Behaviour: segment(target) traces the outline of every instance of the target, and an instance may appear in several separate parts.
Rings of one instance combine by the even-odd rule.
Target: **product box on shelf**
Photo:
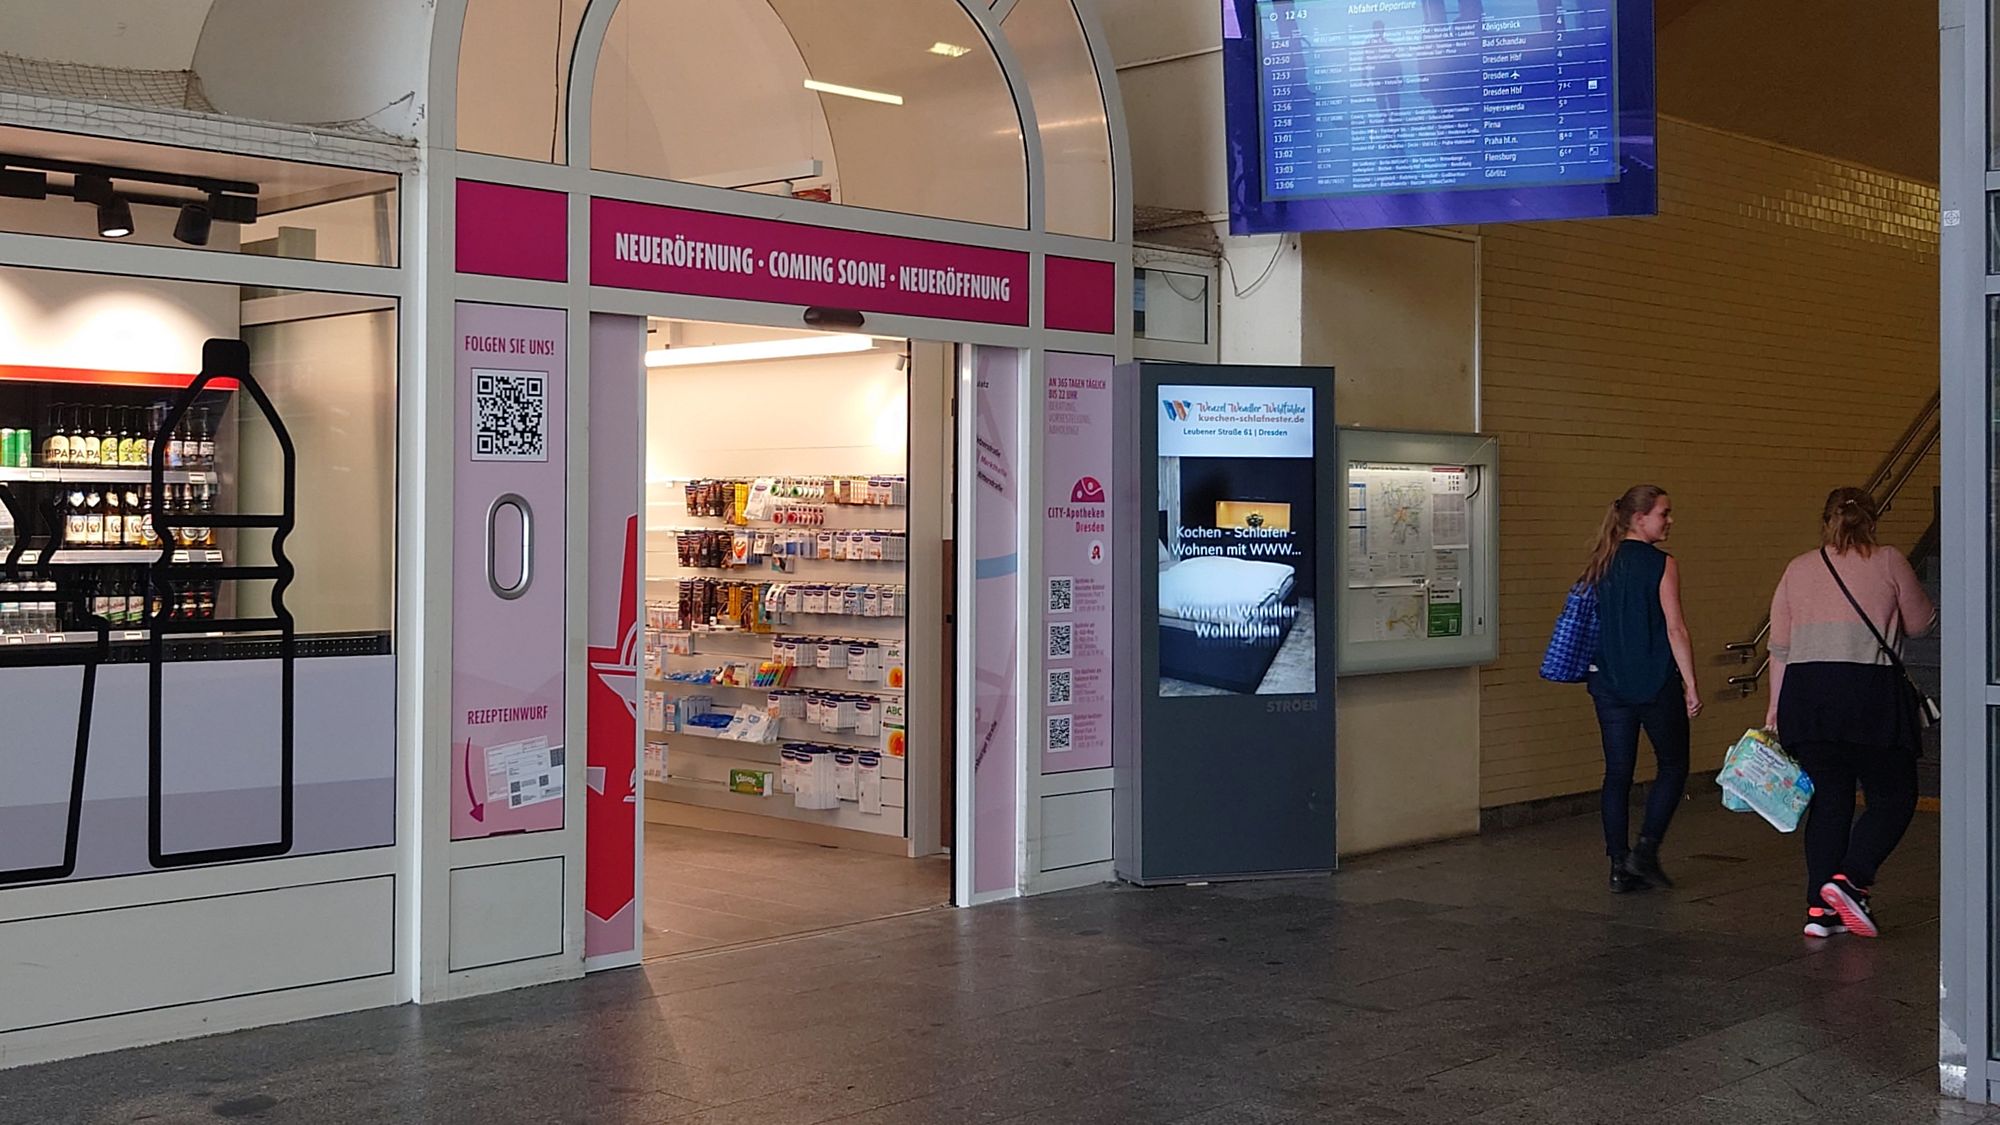
[[[857,755],[857,800],[860,812],[871,815],[881,815],[884,811],[882,796],[882,758],[878,753],[864,751]]]
[[[907,724],[905,704],[901,699],[887,699],[882,701],[881,731],[883,752],[892,757],[901,758],[906,757],[907,745]]]
[[[729,773],[729,788],[734,792],[747,795],[765,797],[772,796],[774,788],[773,775],[770,771],[743,769],[731,769]]]
[[[883,641],[882,650],[883,672],[882,680],[886,687],[893,689],[902,689],[906,686],[905,645],[901,640]]]

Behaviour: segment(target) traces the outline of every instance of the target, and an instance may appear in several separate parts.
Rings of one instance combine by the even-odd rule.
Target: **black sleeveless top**
[[[1656,546],[1635,540],[1622,541],[1606,574],[1597,587],[1601,632],[1594,663],[1597,670],[1592,682],[1592,692],[1625,704],[1650,703],[1658,697],[1676,670],[1659,595],[1669,556]]]

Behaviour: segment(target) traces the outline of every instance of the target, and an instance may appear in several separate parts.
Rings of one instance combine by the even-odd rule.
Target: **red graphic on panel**
[[[640,631],[637,601],[637,515],[627,519],[615,647],[588,647],[586,842],[587,852],[585,902],[588,915],[607,922],[633,903],[635,888],[637,769],[636,753]]]
[[[1106,504],[1106,495],[1100,482],[1093,477],[1084,476],[1077,481],[1072,490],[1071,502],[1082,504]]]

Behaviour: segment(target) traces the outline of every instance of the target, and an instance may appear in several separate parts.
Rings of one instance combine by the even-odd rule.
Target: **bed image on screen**
[[[1185,558],[1165,566],[1160,573],[1160,669],[1163,695],[1307,693],[1313,689],[1312,604],[1300,599],[1294,568],[1287,564],[1214,556]],[[1280,652],[1289,649],[1295,659],[1275,668]]]

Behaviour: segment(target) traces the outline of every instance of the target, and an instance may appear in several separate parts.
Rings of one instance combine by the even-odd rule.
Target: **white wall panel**
[[[1108,861],[1112,858],[1112,809],[1111,792],[1107,790],[1047,796],[1041,800],[1041,870],[1050,871]]]
[[[386,876],[0,923],[0,978],[9,982],[0,1011],[0,1032],[385,975],[394,971],[394,876]]]
[[[560,954],[563,950],[564,918],[564,860],[558,856],[456,869],[450,875],[450,969],[454,972]]]

